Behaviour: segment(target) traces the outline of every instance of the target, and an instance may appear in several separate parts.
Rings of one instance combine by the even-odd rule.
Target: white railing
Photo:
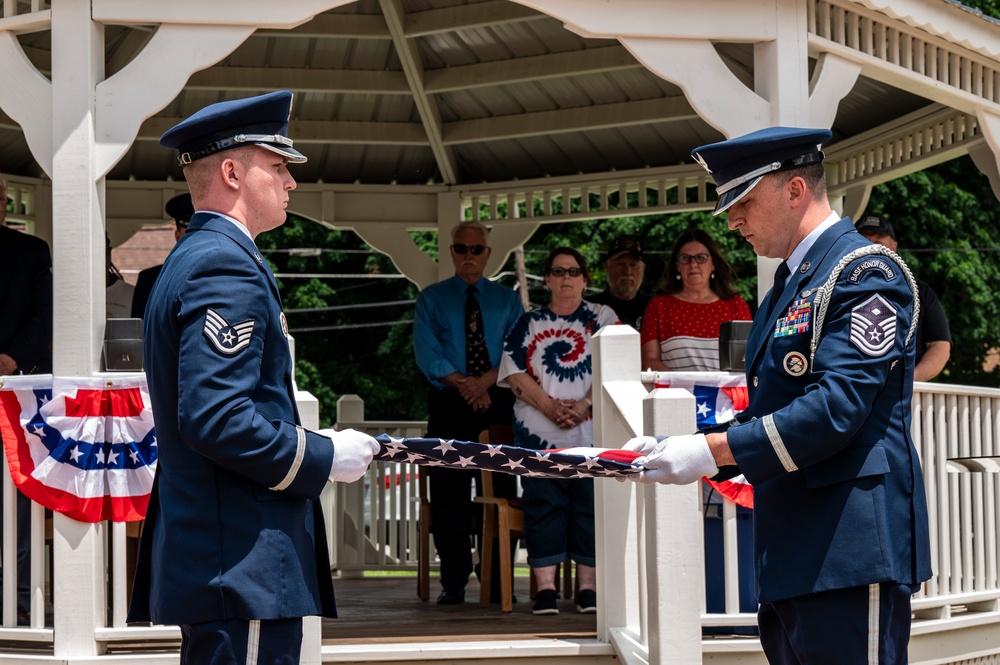
[[[711,653],[712,662],[763,662],[758,641],[749,638],[702,640],[703,627],[753,625],[754,615],[738,613],[735,521],[730,508],[724,519],[726,558],[726,614],[709,614],[705,610],[703,518],[698,487],[641,486],[607,481],[597,483],[599,582],[598,639],[613,643],[623,662],[699,662]],[[1000,473],[969,471],[995,463],[1000,445],[1000,390],[917,383],[913,404],[913,435],[924,466],[930,517],[934,576],[914,599],[915,619],[911,649],[911,663],[961,662],[961,657],[946,658],[943,654],[983,654],[1000,654],[1000,585],[997,562],[1000,533]],[[44,510],[33,508],[32,607],[30,626],[16,627],[15,524],[16,501],[6,473],[3,531],[4,619],[0,639],[40,654],[91,650],[98,656],[116,644],[175,645],[179,633],[175,627],[125,627],[129,543],[125,525],[83,525],[56,514],[53,527],[47,527]],[[360,574],[366,570],[412,570],[417,567],[419,470],[416,466],[373,464],[365,482],[332,485],[324,497],[331,549],[339,574]],[[661,389],[650,392],[640,379],[638,334],[623,325],[603,329],[594,340],[595,396],[595,445],[614,448],[638,432],[674,435],[695,429],[693,398],[684,390]],[[346,396],[340,404],[338,426],[405,436],[423,436],[426,423],[365,421],[361,399]],[[95,628],[81,628],[71,620],[74,604],[95,601],[81,598],[76,579],[65,570],[96,575],[102,612]],[[171,662],[177,655],[161,648],[155,653],[138,651],[132,663]],[[91,646],[58,647],[67,632],[89,633]],[[303,418],[316,427],[315,400],[303,404]],[[47,531],[55,536],[55,555],[49,545]],[[54,570],[59,583],[54,588],[49,570]]]
[[[364,479],[351,483],[338,483],[328,486],[324,494],[324,509],[328,519],[330,550],[334,569],[343,575],[362,574],[366,570],[400,570],[417,571],[418,565],[421,468],[417,464],[374,462]],[[383,433],[400,437],[423,437],[426,432],[426,421],[365,421],[363,400],[355,395],[345,395],[338,400],[336,430],[355,429],[374,435]],[[438,567],[433,562],[436,556],[431,542],[430,547],[430,568]]]

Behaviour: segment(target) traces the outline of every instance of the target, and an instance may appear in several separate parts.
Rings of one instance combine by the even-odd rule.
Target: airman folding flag
[[[713,372],[659,372],[655,374],[654,388],[682,388],[692,393],[695,397],[697,427],[701,429],[728,422],[749,406],[745,375],[741,373]],[[725,498],[747,508],[753,508],[753,489],[742,474],[729,480],[718,482],[706,479],[707,483],[717,490]]]
[[[542,451],[505,445],[489,444],[432,438],[398,438],[383,434],[375,437],[380,445],[380,452],[374,456],[378,460],[457,468],[483,469],[502,473],[535,477],[566,478],[584,478],[622,476],[640,473],[642,467],[632,465],[632,461],[642,455],[633,451],[584,447]]]
[[[4,377],[0,392],[0,429],[10,472],[16,486],[27,496],[39,504],[83,522],[116,521],[135,521],[144,519],[154,476],[157,453],[151,408],[144,378],[116,378],[111,386],[105,380],[53,378],[49,375]]]

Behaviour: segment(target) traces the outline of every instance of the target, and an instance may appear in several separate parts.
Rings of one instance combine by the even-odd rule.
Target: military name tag
[[[784,317],[777,320],[775,330],[773,337],[778,338],[808,332],[811,315],[811,301],[799,299],[792,302]]]

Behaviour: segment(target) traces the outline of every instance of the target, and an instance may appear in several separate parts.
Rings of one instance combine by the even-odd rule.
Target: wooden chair
[[[417,578],[418,584],[418,596],[422,601],[427,602],[430,596],[430,545],[431,523],[431,512],[428,488],[428,483],[426,475],[421,468],[418,472],[419,518],[418,564]]]
[[[503,612],[511,612],[513,608],[513,569],[511,557],[511,539],[523,537],[524,521],[523,509],[518,506],[512,506],[509,499],[493,496],[493,472],[482,470],[482,496],[475,498],[475,502],[484,504],[482,547],[482,558],[480,568],[480,607],[490,607],[490,598],[493,549],[492,545],[494,538],[499,540],[501,586],[501,608]],[[497,428],[492,427],[480,434],[480,443],[504,442],[503,433],[498,433]]]
[[[501,580],[501,608],[503,612],[511,612],[513,605],[513,579],[510,544],[514,538],[523,538],[524,522],[524,511],[519,505],[512,505],[509,499],[495,496],[493,489],[493,472],[482,471],[482,484],[483,496],[475,498],[475,502],[484,504],[482,547],[482,559],[480,567],[480,607],[488,607],[490,603],[493,549],[492,544],[493,539],[499,540]],[[493,425],[480,433],[480,442],[509,444],[513,442],[512,426],[507,425]],[[557,580],[562,572],[564,598],[572,598],[574,594],[572,560],[568,559],[557,567]],[[536,579],[531,575],[529,596],[533,599],[536,594]]]

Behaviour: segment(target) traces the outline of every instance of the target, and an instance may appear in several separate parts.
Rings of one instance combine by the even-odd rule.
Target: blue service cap
[[[831,138],[832,134],[829,130],[785,127],[778,126],[764,129],[725,141],[696,148],[692,153],[695,160],[712,175],[719,196],[714,214],[718,214],[726,210],[759,183],[765,175],[821,163],[825,157],[819,147]]]
[[[307,158],[292,147],[294,142],[286,136],[293,94],[288,91],[278,91],[254,97],[226,101],[207,106],[165,132],[160,139],[160,144],[164,147],[178,150],[178,163],[183,166],[196,160],[221,151],[247,145],[256,145],[286,157],[292,163],[306,162]]]
[[[195,211],[190,193],[185,193],[172,197],[165,205],[165,211],[167,215],[173,219],[178,226],[185,228],[187,227]]]

